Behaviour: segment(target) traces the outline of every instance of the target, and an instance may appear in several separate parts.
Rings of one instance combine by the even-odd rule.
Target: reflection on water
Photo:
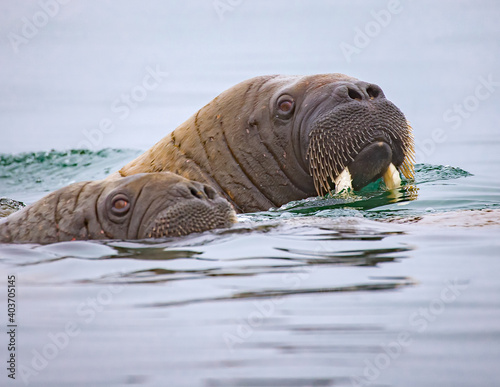
[[[484,232],[437,231],[434,243],[427,232],[355,218],[310,220],[306,227],[295,221],[263,224],[247,224],[233,229],[156,242],[67,242],[50,245],[0,245],[2,272],[16,272],[19,285],[20,363],[29,368],[35,352],[42,354],[54,335],[63,332],[68,321],[76,324],[80,331],[36,376],[37,385],[111,385],[122,384],[196,386],[350,386],[365,375],[368,365],[378,374],[375,385],[389,385],[401,378],[400,370],[432,367],[446,355],[445,365],[465,367],[478,366],[477,357],[482,352],[481,365],[485,369],[499,358],[493,346],[485,359],[484,343],[498,342],[499,301],[497,297],[499,286],[495,274],[500,266],[479,250],[494,233]],[[393,351],[389,366],[380,368],[376,365],[389,350]],[[428,375],[413,375],[421,386],[429,382]],[[107,372],[90,373],[85,370],[105,367]],[[476,324],[481,315],[484,324]],[[457,345],[464,350],[452,351]]]
[[[403,282],[399,282],[377,283],[328,288],[311,288],[303,289],[281,290],[262,290],[251,292],[236,293],[229,297],[220,297],[208,299],[196,299],[166,303],[157,303],[148,306],[157,307],[163,307],[176,306],[209,301],[227,301],[233,299],[239,299],[248,298],[252,299],[259,298],[278,298],[291,295],[298,295],[324,293],[349,292],[366,291],[389,290],[404,286],[414,285],[416,283],[410,280]]]
[[[349,382],[349,371],[336,369],[338,360],[349,368],[356,367],[355,359],[377,351],[377,346],[360,340],[362,336],[385,335],[386,325],[359,316],[352,320],[344,309],[347,299],[373,293],[397,291],[418,283],[410,277],[358,271],[346,276],[339,271],[376,267],[405,260],[413,249],[404,243],[387,240],[404,234],[401,230],[361,219],[346,218],[341,221],[318,219],[307,225],[293,221],[241,224],[232,229],[155,242],[66,242],[49,245],[1,245],[2,267],[16,271],[23,294],[19,319],[27,329],[22,353],[30,354],[32,348],[42,353],[47,343],[46,326],[54,333],[68,321],[77,322],[82,333],[51,364],[54,370],[69,366],[73,377],[95,386],[95,379],[75,368],[75,359],[87,369],[97,362],[112,369],[134,358],[135,366],[128,362],[122,377],[107,379],[101,374],[98,381],[145,384],[161,382],[147,375],[157,374],[156,367],[169,374],[167,385],[216,386],[223,385],[302,386]],[[38,376],[40,383],[65,384],[65,377],[55,380],[53,371],[47,369]],[[123,335],[127,336],[127,345],[138,350],[134,355],[121,346]],[[287,378],[282,371],[294,365],[301,365]],[[325,372],[329,377],[316,375],[318,365]],[[21,362],[30,366],[31,356],[24,356]],[[302,358],[316,357],[317,365]],[[350,343],[345,342],[344,335],[351,336]],[[72,365],[65,361],[66,357],[73,358]]]

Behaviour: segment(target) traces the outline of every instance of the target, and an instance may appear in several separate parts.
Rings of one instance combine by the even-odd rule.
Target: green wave
[[[415,182],[418,184],[443,180],[443,181],[465,177],[473,176],[474,175],[462,169],[457,167],[437,165],[425,164],[416,164],[415,167]]]
[[[37,152],[14,154],[0,154],[0,197],[8,197],[17,199],[16,194],[22,193],[24,197],[28,193],[42,196],[46,193],[78,181],[102,179],[141,153],[139,150],[121,149],[104,149],[99,151],[79,150]]]
[[[403,186],[395,190],[388,191],[381,180],[372,183],[358,192],[344,192],[322,198],[312,198],[291,202],[280,208],[243,216],[255,221],[279,218],[310,216],[333,217],[345,216],[372,217],[382,218],[393,215],[408,207],[416,208],[416,212],[422,211],[421,206],[436,208],[442,211],[450,204],[439,203],[439,195],[434,187],[432,202],[427,204],[425,194],[421,204],[402,206],[420,198],[422,192],[426,192],[426,186],[449,185],[449,181],[472,176],[469,172],[457,167],[426,164],[417,164],[415,168],[415,181],[403,181]],[[40,198],[49,192],[78,181],[102,179],[139,155],[142,151],[127,149],[104,149],[99,151],[79,150],[40,152],[13,154],[0,154],[0,198],[5,197],[30,203]],[[474,207],[479,205],[475,202]]]
[[[272,218],[283,218],[301,216],[340,217],[351,216],[358,217],[385,218],[397,215],[407,209],[403,206],[418,199],[420,190],[428,183],[442,182],[444,184],[448,181],[473,176],[472,174],[458,167],[426,164],[416,164],[415,169],[415,179],[411,181],[405,180],[400,188],[388,191],[381,179],[368,185],[358,192],[346,192],[290,202],[279,208],[244,216],[254,221],[260,221]],[[413,212],[421,213],[421,209],[416,211]]]

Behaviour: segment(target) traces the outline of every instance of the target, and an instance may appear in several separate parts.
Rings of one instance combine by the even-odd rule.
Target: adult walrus
[[[118,173],[123,176],[146,172],[169,171],[210,185],[234,204],[239,212],[252,212],[276,207],[291,201],[324,194],[351,186],[357,190],[382,176],[390,189],[400,184],[399,171],[408,178],[413,177],[414,147],[412,132],[402,112],[386,98],[380,87],[342,74],[325,74],[306,76],[261,76],[242,82],[222,93],[146,152],[122,168]]]
[[[200,232],[215,228],[229,227],[236,219],[234,211],[229,203],[208,186],[171,173],[139,174],[121,179],[92,181],[75,183],[51,193],[33,204],[0,221],[0,242],[11,243],[33,242],[41,244],[72,240],[109,239],[139,239],[186,235],[193,232]]]

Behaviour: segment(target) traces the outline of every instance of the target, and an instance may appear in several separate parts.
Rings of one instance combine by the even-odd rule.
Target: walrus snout
[[[337,192],[344,188],[360,189],[382,176],[388,188],[396,188],[400,182],[398,169],[408,178],[413,177],[413,135],[404,115],[396,106],[386,99],[382,89],[376,85],[360,81],[341,82],[334,90],[335,102],[324,108],[321,113],[310,121],[309,131],[309,142],[307,150],[307,158],[317,193],[322,196],[333,190]]]
[[[138,239],[149,238],[158,238],[187,235],[191,233],[200,232],[216,228],[227,228],[237,221],[235,212],[231,204],[220,195],[209,185],[181,178],[182,180],[176,183],[176,189],[177,193],[183,200],[179,200],[174,203],[169,203],[169,205],[162,209],[156,209],[151,217],[143,221],[138,233]]]

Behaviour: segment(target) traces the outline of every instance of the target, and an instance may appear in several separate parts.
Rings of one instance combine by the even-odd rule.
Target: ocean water
[[[56,3],[49,1],[1,5],[0,82],[0,196],[30,203],[71,182],[104,178],[159,140],[223,90],[244,79],[268,73],[302,74],[340,71],[378,84],[412,123],[417,145],[416,177],[397,190],[387,191],[377,182],[359,192],[293,202],[278,209],[239,216],[240,223],[232,228],[160,241],[67,242],[48,245],[0,245],[1,324],[8,333],[7,276],[16,275],[16,381],[9,379],[7,367],[0,368],[0,385],[67,386],[296,386],[496,386],[500,380],[500,227],[484,223],[481,227],[462,227],[481,210],[500,210],[500,91],[500,6],[494,1],[391,2],[373,1],[266,2],[262,1],[125,2],[99,1]],[[144,95],[138,94],[145,75],[157,72],[157,84]],[[0,337],[0,360],[7,365],[9,334]],[[452,226],[439,223],[439,214],[457,214]],[[30,38],[23,36],[30,21],[40,24]],[[418,219],[438,219],[434,222],[418,223]]]

